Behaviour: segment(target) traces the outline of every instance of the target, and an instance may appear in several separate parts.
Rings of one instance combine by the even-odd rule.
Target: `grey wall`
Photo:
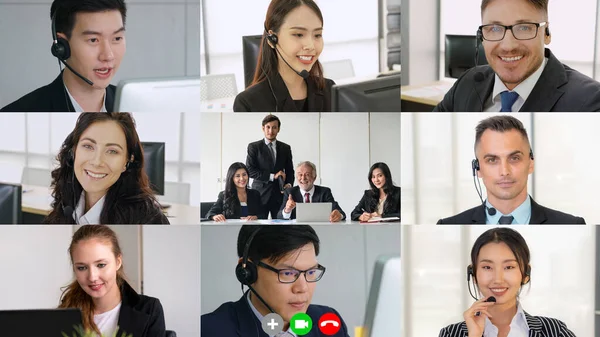
[[[113,80],[115,86],[120,79],[134,78],[189,76],[199,76],[200,70],[199,50],[200,46],[199,37],[200,5],[198,0],[125,0],[128,7],[126,30],[127,50],[119,70]],[[31,91],[52,82],[59,73],[57,59],[50,54],[50,47],[52,42],[50,12],[51,0],[0,0],[0,41],[3,47],[0,56],[0,107],[4,106]]]
[[[330,306],[338,310],[348,326],[352,337],[354,332],[354,327],[363,325],[366,305],[374,264],[378,254],[400,254],[400,225],[315,225],[314,227],[321,241],[321,251],[317,261],[328,269],[322,280],[318,282],[313,298],[312,303]],[[240,285],[235,277],[234,270],[237,263],[236,244],[240,226],[225,225],[202,225],[201,258],[202,271],[201,276],[201,310],[202,314],[211,312],[224,302],[237,301],[242,295]]]

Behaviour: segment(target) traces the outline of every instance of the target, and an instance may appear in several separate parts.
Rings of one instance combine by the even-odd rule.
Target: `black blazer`
[[[39,88],[27,94],[16,101],[0,109],[0,112],[73,112],[75,110],[65,90],[61,72],[53,82],[45,86]],[[107,112],[113,112],[113,108],[116,90],[115,85],[109,85],[106,89],[106,96],[105,101]]]
[[[314,185],[315,189],[312,198],[312,203],[319,203],[332,202],[332,211],[336,209],[342,214],[342,220],[346,220],[346,214],[335,200],[333,196],[330,188],[318,185]],[[292,195],[292,199],[297,203],[304,203],[304,197],[301,193],[299,186],[295,186],[290,188],[286,189],[283,195],[283,200],[280,209],[278,213],[278,219],[283,219],[283,211],[290,194]],[[296,219],[296,209],[294,209],[291,214],[290,219]]]
[[[540,205],[531,198],[531,213],[530,224],[585,224],[585,219],[551,209]],[[486,224],[486,211],[483,204],[448,218],[440,219],[437,224],[461,224],[465,225],[472,224]]]
[[[261,323],[255,315],[247,301],[247,292],[236,302],[228,302],[223,304],[213,312],[201,316],[201,337],[269,337],[261,328]],[[341,316],[335,309],[325,306],[310,304],[305,314],[311,317],[313,324],[313,329],[304,337],[328,337],[321,333],[317,326],[320,317],[326,313],[333,313],[340,317],[341,324],[341,328],[333,337],[349,337],[347,326]]]
[[[351,214],[351,221],[358,221],[360,216],[363,214],[363,209],[370,213],[376,212],[379,199],[379,194],[375,194],[369,189],[364,192],[363,196]],[[400,187],[394,186],[392,191],[388,195],[384,204],[382,217],[396,217],[400,218]]]
[[[285,183],[293,184],[294,180],[294,172],[291,147],[289,145],[278,140],[276,142],[276,163],[273,163],[272,155],[264,139],[248,144],[247,152],[246,165],[248,169],[250,178],[253,178],[252,188],[260,192],[261,198],[263,205],[267,205],[272,193],[277,193],[281,194],[279,184],[277,180],[269,181],[271,172],[274,174],[281,170],[285,172],[286,176]]]
[[[233,107],[234,112],[298,112],[295,104],[281,76],[277,73],[269,79],[273,90],[272,92],[267,79],[250,87],[236,96]],[[331,89],[335,82],[329,79],[325,79],[325,87],[322,91],[317,88],[316,82],[309,77],[306,81],[307,87],[308,112],[331,112]],[[277,99],[277,105],[274,96],[274,94]]]
[[[540,316],[532,316],[525,312],[524,312],[529,329],[529,337],[576,337],[574,333],[567,328],[565,323],[557,319]],[[468,337],[468,330],[465,321],[447,326],[440,331],[439,337]]]
[[[545,49],[545,55],[548,59],[547,64],[529,96],[520,110],[526,112],[589,112],[600,111],[600,83],[563,64],[553,55],[549,49]],[[495,71],[488,65],[482,65],[469,70],[460,77],[433,111],[456,112],[468,112],[483,111],[485,104],[492,95],[495,77]],[[483,80],[478,82],[474,80],[476,72],[483,74]]]
[[[215,215],[223,214],[228,219],[239,219],[241,216],[241,206],[238,199],[237,204],[231,205],[226,205],[230,207],[224,207],[224,191],[221,191],[218,195],[218,200],[213,205],[205,217],[212,220]],[[263,209],[259,191],[250,189],[246,189],[247,197],[248,215],[252,215],[256,216],[260,219],[266,219]]]
[[[135,337],[164,337],[166,334],[165,320],[162,306],[160,302],[157,298],[137,294],[126,281],[121,288],[122,302],[119,314],[118,324],[119,328],[117,335],[121,335],[124,331],[128,335],[132,334]]]

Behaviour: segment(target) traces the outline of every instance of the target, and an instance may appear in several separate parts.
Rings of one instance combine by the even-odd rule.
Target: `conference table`
[[[31,224],[40,224],[44,217],[48,215],[52,210],[51,203],[54,201],[49,187],[29,185],[22,185],[23,190],[22,201],[23,222]],[[166,203],[171,206],[163,210],[171,225],[188,225],[200,223],[200,207],[171,203]]]
[[[352,221],[348,219],[343,221],[335,222],[303,222],[299,223],[295,220],[282,220],[278,219],[272,220],[255,220],[251,221],[238,219],[228,219],[224,222],[208,221],[203,221],[201,225],[220,225],[243,224],[255,225],[272,224],[297,224],[320,225],[355,225],[359,224],[364,225],[398,225],[401,223],[399,221],[395,222],[376,222],[368,223],[357,221]]]
[[[401,111],[406,112],[431,112],[436,107],[438,103],[442,101],[445,95],[450,89],[456,80],[444,80],[420,85],[409,85],[401,87]]]

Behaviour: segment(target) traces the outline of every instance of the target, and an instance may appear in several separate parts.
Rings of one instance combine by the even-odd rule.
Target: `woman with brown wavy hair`
[[[166,333],[164,315],[161,303],[158,299],[137,294],[127,282],[123,269],[123,255],[115,232],[105,225],[86,225],[79,228],[74,234],[69,248],[69,252],[74,273],[75,279],[71,284],[64,288],[61,298],[59,308],[76,308],[82,311],[84,329],[108,336],[112,336],[118,331],[117,335],[125,334],[137,337],[163,337]]]
[[[153,194],[144,167],[143,149],[136,130],[135,122],[129,113],[82,113],[77,120],[74,130],[67,136],[57,156],[59,166],[52,171],[53,209],[46,219],[44,223],[58,224],[169,224]]]

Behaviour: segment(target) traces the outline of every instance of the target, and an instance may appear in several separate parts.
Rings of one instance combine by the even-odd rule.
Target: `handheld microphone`
[[[280,56],[283,61],[287,64],[289,68],[293,71],[299,76],[303,78],[305,81],[309,76],[309,72],[305,70],[303,70],[300,72],[299,72],[296,70],[289,64],[278,50],[277,46],[275,46],[275,49]]]
[[[472,159],[472,165],[473,179],[475,187],[482,204],[485,208],[487,212],[490,216],[494,216],[497,212],[495,208],[487,206],[482,197],[482,191],[479,180],[478,178],[476,183],[476,171],[480,170],[479,162],[478,159],[474,159],[473,161]],[[478,189],[478,185],[479,183],[479,187]]]

